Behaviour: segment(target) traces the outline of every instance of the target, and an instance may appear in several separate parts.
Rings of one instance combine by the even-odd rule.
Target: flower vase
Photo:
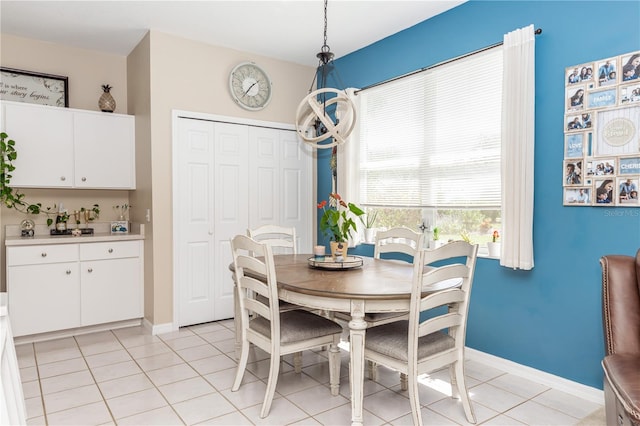
[[[501,243],[497,242],[488,242],[487,244],[489,256],[499,258],[501,254]]]
[[[335,260],[336,256],[342,256],[346,259],[347,255],[348,245],[346,242],[339,242],[331,241],[330,243],[331,255],[334,260]]]
[[[365,228],[364,232],[365,236],[365,242],[368,243],[374,243],[375,241],[375,229],[373,228]]]

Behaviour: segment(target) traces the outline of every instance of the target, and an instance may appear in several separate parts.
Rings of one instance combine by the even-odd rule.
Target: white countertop
[[[144,224],[131,224],[131,232],[124,234],[113,234],[109,232],[109,226],[105,227],[95,224],[94,229],[94,234],[91,235],[87,234],[79,236],[66,235],[62,236],[50,236],[48,229],[40,229],[36,226],[36,233],[34,237],[21,237],[18,225],[17,230],[12,228],[17,225],[7,225],[6,229],[5,246],[51,245],[52,244],[69,244],[116,241],[139,240],[145,239],[144,228]]]

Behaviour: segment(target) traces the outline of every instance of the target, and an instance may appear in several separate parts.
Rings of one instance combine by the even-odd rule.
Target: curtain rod
[[[440,66],[445,65],[458,60],[480,53],[498,46],[503,45],[503,42],[499,42],[471,52],[470,52],[448,60],[440,62],[436,64],[429,66],[398,76],[379,82],[369,85],[355,91],[354,90],[354,94],[357,94],[362,91],[369,89],[391,82],[398,80],[432,69],[436,68]],[[542,33],[542,28],[537,28],[539,29],[535,29],[534,34],[538,35]]]

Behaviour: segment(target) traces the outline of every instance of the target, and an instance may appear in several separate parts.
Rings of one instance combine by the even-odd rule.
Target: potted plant
[[[490,258],[491,257],[500,257],[501,247],[500,242],[496,241],[499,239],[500,235],[498,230],[494,230],[492,234],[492,241],[487,243],[488,250]]]
[[[378,211],[374,211],[372,212],[368,212],[364,217],[360,215],[360,219],[365,228],[365,242],[369,243],[373,243],[375,239],[374,226],[377,219]]]
[[[430,242],[429,243],[429,248],[434,249],[439,247],[440,246],[439,237],[439,229],[438,227],[434,227],[432,231],[432,238]]]
[[[331,193],[328,200],[323,200],[316,206],[324,211],[320,221],[320,229],[326,236],[330,237],[330,244],[332,257],[341,256],[346,257],[347,252],[348,240],[352,232],[357,232],[357,226],[352,215],[359,218],[364,215],[364,211],[354,204],[345,202],[338,193]]]

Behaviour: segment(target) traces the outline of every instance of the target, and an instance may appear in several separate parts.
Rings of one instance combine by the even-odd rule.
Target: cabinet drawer
[[[140,256],[140,241],[125,241],[123,242],[109,242],[85,244],[80,245],[80,261],[110,259],[136,257]]]
[[[43,264],[66,262],[77,262],[78,258],[78,244],[65,244],[63,245],[41,245],[35,246],[13,247],[7,248],[6,259],[8,266],[22,265]]]

